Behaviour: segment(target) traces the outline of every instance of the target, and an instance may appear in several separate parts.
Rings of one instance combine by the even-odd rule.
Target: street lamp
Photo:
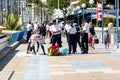
[[[77,14],[78,22],[77,23],[79,26],[79,16],[80,6],[77,6],[76,9],[78,13]]]
[[[104,0],[102,0],[102,43],[104,43]]]
[[[89,0],[89,3],[91,7],[91,17],[90,22],[92,22],[92,5],[94,2],[94,0]]]
[[[119,20],[118,18],[119,14],[118,8],[119,4],[118,6],[119,2],[118,0],[115,0],[115,4],[116,16],[116,42],[117,48],[119,48],[118,39],[118,32]]]
[[[81,5],[83,10],[82,12],[83,14],[83,21],[84,19],[84,9],[86,6],[86,4],[84,3]]]

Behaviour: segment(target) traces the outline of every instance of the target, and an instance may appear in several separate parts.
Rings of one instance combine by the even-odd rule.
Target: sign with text
[[[97,2],[97,21],[100,22],[102,21],[102,2]]]

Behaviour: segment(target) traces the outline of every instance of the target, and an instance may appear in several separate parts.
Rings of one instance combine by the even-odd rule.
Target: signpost
[[[103,3],[99,2],[97,4],[97,21],[100,22],[102,21],[102,4]]]

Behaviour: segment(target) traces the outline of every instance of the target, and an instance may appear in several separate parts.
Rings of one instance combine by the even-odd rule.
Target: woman
[[[45,43],[46,30],[45,23],[43,23],[40,28],[40,35],[41,33],[43,40],[44,45]]]
[[[46,38],[50,38],[50,22],[47,22],[47,26],[45,23],[46,29]]]
[[[94,28],[91,22],[89,24],[89,31],[91,35],[93,40],[92,43],[92,48],[95,49],[94,46],[94,41],[96,37],[95,29]]]

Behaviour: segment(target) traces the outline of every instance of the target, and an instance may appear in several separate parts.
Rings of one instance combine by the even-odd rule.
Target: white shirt
[[[76,28],[75,27],[71,27],[68,31],[69,34],[76,34]]]
[[[38,29],[38,25],[36,24],[34,24],[34,31],[37,31]]]
[[[28,32],[29,31],[32,29],[32,25],[31,24],[27,24],[26,28]]]
[[[87,23],[86,22],[83,28],[84,31],[85,29],[85,33],[89,33],[89,24]]]
[[[66,24],[65,27],[64,27],[67,32],[68,34],[68,32],[71,27],[69,24]]]
[[[69,26],[67,23],[64,27],[66,29],[66,31]]]
[[[52,25],[51,27],[51,31],[54,32],[59,31],[57,30],[61,30],[60,26],[57,24],[56,25]],[[56,33],[52,33],[55,35],[60,34],[62,32],[58,32]]]

